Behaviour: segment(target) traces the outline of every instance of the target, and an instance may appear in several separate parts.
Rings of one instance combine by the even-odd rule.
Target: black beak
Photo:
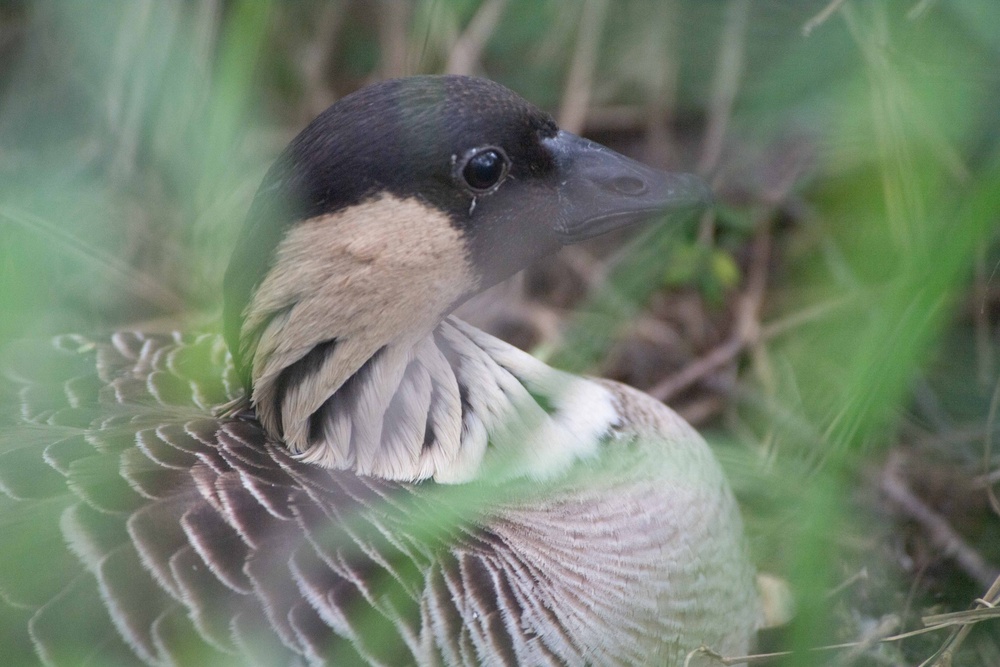
[[[557,218],[553,223],[553,229],[560,242],[565,245],[579,242],[653,217],[658,214],[704,208],[712,202],[712,196],[708,187],[697,175],[669,173],[650,168],[601,145],[568,132],[559,131],[556,136],[541,140],[556,161],[560,200]]]

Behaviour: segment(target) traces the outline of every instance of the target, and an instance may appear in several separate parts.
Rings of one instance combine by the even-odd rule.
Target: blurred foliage
[[[731,254],[719,248],[710,248],[694,245],[679,245],[674,248],[667,258],[663,280],[663,284],[668,287],[680,287],[695,284],[710,304],[721,304],[727,291],[737,286],[740,279],[740,270]]]
[[[906,628],[918,627],[920,610],[936,604],[962,609],[985,589],[942,554],[907,562],[920,532],[877,495],[881,465],[894,451],[959,472],[960,493],[985,498],[971,477],[999,467],[982,453],[995,428],[987,416],[996,376],[1000,194],[1000,3],[984,0],[851,0],[804,36],[803,29],[827,2],[665,1],[450,0],[278,3],[212,0],[118,2],[38,0],[0,4],[0,341],[72,329],[92,331],[127,326],[217,328],[221,275],[247,205],[268,161],[306,121],[338,97],[373,79],[460,67],[495,78],[560,116],[571,94],[567,81],[591,50],[594,69],[585,73],[585,133],[660,166],[701,170],[713,182],[720,203],[714,217],[645,232],[613,256],[620,261],[547,353],[561,367],[599,372],[606,352],[670,285],[704,306],[706,338],[685,337],[683,358],[694,361],[728,339],[738,346],[739,377],[721,388],[726,401],[709,426],[744,505],[755,552],[762,567],[789,578],[800,611],[777,643],[796,649],[855,639],[883,615],[897,612]],[[971,546],[993,565],[1000,563],[1000,523],[986,507],[963,527]],[[914,664],[941,645],[942,633],[881,648],[881,664]],[[457,48],[490,3],[500,12],[469,62],[456,59]],[[761,308],[740,324],[755,263],[764,246],[765,293]],[[955,664],[986,665],[992,624],[978,630]],[[828,593],[864,567],[872,579],[845,595]],[[581,39],[581,16],[591,10],[600,18],[596,42]],[[950,434],[972,427],[979,436],[956,440]],[[932,486],[935,468],[913,482]],[[603,259],[607,251],[591,243],[586,250]],[[817,664],[813,653],[789,664]]]

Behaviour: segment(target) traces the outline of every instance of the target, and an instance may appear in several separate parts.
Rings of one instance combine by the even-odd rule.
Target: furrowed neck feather
[[[385,195],[339,212],[302,221],[287,233],[276,249],[272,268],[256,290],[246,310],[241,348],[253,351],[247,355],[253,384],[252,399],[263,425],[273,435],[284,440],[295,451],[308,446],[308,418],[382,348],[391,345],[408,346],[428,333],[451,304],[476,284],[461,237],[445,215],[416,200]],[[408,230],[409,243],[399,243],[399,228]]]
[[[395,480],[412,481],[429,478],[448,483],[471,481],[488,472],[494,479],[518,477],[547,478],[563,473],[574,461],[597,456],[600,444],[619,420],[612,394],[595,382],[553,370],[531,356],[454,318],[447,318],[419,341],[384,345],[333,393],[310,397],[308,403],[322,401],[318,409],[306,416],[308,437],[304,448],[287,441],[289,448],[307,462]],[[306,382],[294,389],[304,396],[318,391],[318,385]],[[317,347],[318,353],[336,357],[336,345]]]
[[[254,404],[263,426],[294,453],[320,465],[398,480],[436,479],[445,483],[475,479],[484,461],[493,460],[510,474],[544,477],[557,473],[578,458],[591,456],[617,416],[609,391],[592,382],[557,372],[531,357],[453,318],[440,320],[459,299],[478,287],[460,233],[445,215],[417,200],[383,196],[339,213],[304,221],[289,232],[278,246],[274,266],[253,295],[244,321],[242,346],[250,352]],[[399,242],[400,225],[406,226],[410,240],[404,245]]]
[[[242,329],[253,381],[252,401],[263,426],[294,453],[313,463],[398,480],[434,479],[451,483],[476,478],[484,461],[495,461],[507,474],[545,476],[559,472],[575,459],[591,455],[617,417],[610,394],[598,384],[555,371],[524,353],[453,318],[441,321],[450,307],[478,286],[460,234],[445,215],[416,200],[384,196],[341,212],[308,220],[291,229],[277,248],[274,265],[252,297]],[[405,231],[411,241],[400,245],[399,234]]]

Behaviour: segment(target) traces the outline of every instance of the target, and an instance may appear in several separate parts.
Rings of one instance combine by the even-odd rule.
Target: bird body
[[[463,77],[417,77],[374,85],[335,104],[294,141],[263,180],[226,278],[226,337],[119,332],[104,340],[71,335],[7,351],[6,429],[0,441],[0,520],[12,537],[0,560],[5,651],[55,664],[108,661],[183,664],[193,660],[269,664],[572,665],[683,664],[686,655],[703,644],[729,656],[746,653],[761,616],[738,510],[726,480],[705,442],[668,407],[623,384],[565,374],[449,315],[462,300],[565,244],[650,216],[652,211],[695,203],[704,193],[691,178],[662,174],[556,128],[549,117],[495,83]]]

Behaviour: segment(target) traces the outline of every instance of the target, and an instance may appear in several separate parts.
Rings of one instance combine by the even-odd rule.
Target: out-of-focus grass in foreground
[[[985,591],[985,585],[930,538],[920,520],[882,494],[887,461],[905,460],[908,479],[946,521],[952,518],[935,472],[921,475],[914,468],[947,469],[956,496],[977,498],[984,508],[953,527],[986,563],[1000,564],[1000,527],[979,474],[998,469],[997,454],[983,453],[994,427],[987,413],[996,377],[1000,130],[1000,4],[989,2],[848,1],[805,36],[802,30],[828,3],[557,0],[287,3],[139,0],[127,3],[17,2],[0,7],[0,340],[70,330],[96,331],[123,326],[216,329],[222,272],[247,205],[268,162],[302,124],[329,102],[370,79],[409,73],[467,70],[491,76],[582,127],[576,128],[662,166],[701,170],[718,191],[719,209],[692,225],[654,230],[614,269],[595,244],[582,252],[611,278],[593,289],[560,337],[542,347],[557,365],[600,372],[605,351],[629,337],[637,317],[675,324],[662,310],[668,282],[701,304],[699,314],[672,328],[684,365],[660,371],[664,396],[716,402],[706,426],[742,500],[760,567],[788,579],[798,611],[774,646],[796,650],[787,665],[846,659],[808,650],[822,644],[857,640],[893,613],[897,631],[915,629],[926,609],[961,610]],[[871,648],[860,659],[900,665],[927,658],[944,641],[946,631]],[[985,665],[1000,652],[994,621],[977,630],[953,664]],[[727,345],[732,353],[685,385],[670,380]],[[693,258],[681,273],[662,264],[670,257]],[[979,437],[955,438],[972,427]]]

